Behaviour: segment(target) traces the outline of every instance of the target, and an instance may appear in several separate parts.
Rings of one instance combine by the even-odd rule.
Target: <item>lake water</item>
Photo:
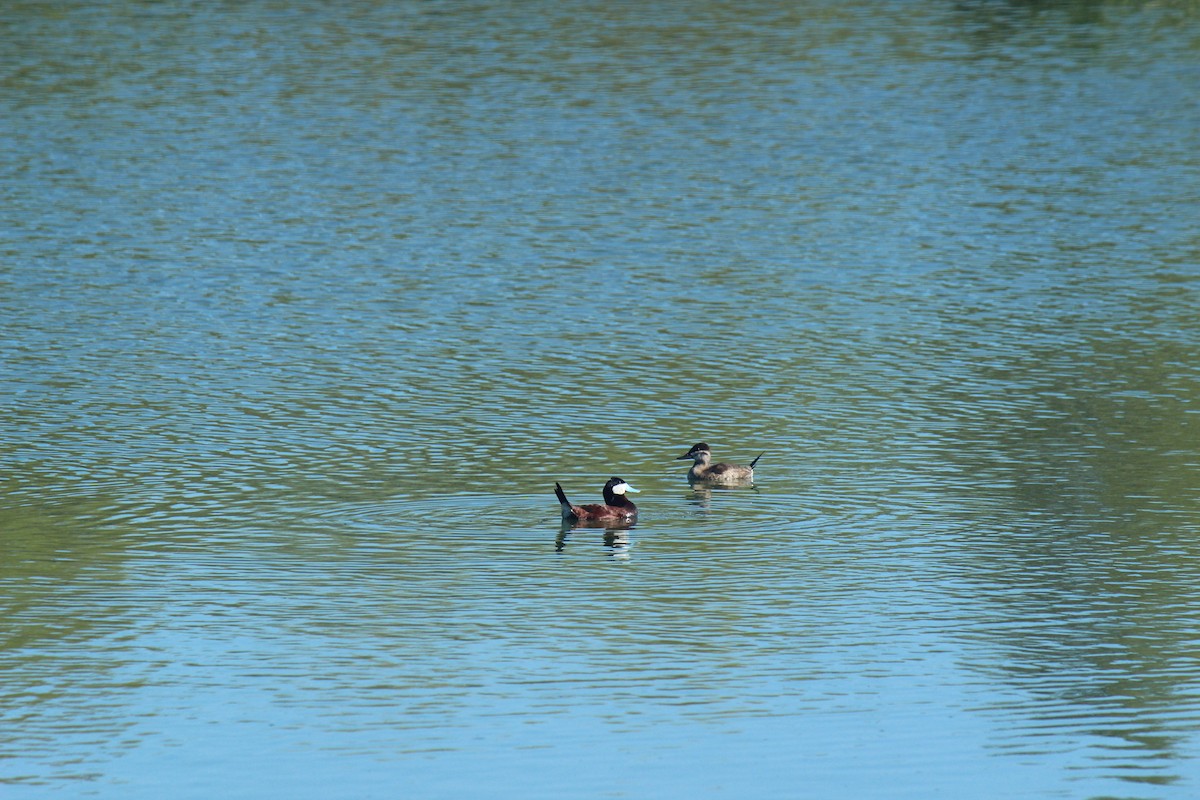
[[[1193,2],[846,2],[6,3],[0,14],[0,789],[4,798],[1106,798],[1180,800],[1200,795],[1200,11]],[[610,474],[639,487],[640,522],[628,530],[562,529],[552,485],[591,503]],[[762,451],[754,487],[690,489],[680,455],[699,439],[743,464]]]

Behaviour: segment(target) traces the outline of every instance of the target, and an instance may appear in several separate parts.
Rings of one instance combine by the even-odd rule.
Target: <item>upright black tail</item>
[[[750,468],[753,469],[759,460],[765,453],[765,450],[764,453],[760,453],[749,465]]]
[[[567,499],[564,492],[557,481],[555,484],[555,493],[561,505],[563,516],[566,517],[571,515],[571,505]]]

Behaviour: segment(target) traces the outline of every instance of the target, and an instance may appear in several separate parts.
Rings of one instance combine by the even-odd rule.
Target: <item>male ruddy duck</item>
[[[688,481],[700,481],[711,483],[734,483],[752,480],[754,467],[763,454],[762,452],[747,466],[724,463],[711,464],[711,451],[707,443],[698,442],[686,453],[675,460],[692,459],[694,462],[688,473]]]
[[[570,522],[588,522],[592,521],[611,522],[629,522],[635,520],[638,512],[636,505],[625,496],[626,492],[639,492],[619,477],[611,477],[603,487],[604,504],[571,505],[560,486],[556,481],[555,492],[561,506],[563,520]]]

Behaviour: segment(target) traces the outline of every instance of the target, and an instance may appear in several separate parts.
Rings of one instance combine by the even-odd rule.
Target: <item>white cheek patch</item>
[[[613,492],[617,494],[623,494],[627,492],[631,492],[636,493],[640,491],[634,488],[627,483],[622,483],[613,487]]]

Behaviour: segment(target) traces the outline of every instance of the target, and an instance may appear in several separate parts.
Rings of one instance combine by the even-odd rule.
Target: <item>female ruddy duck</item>
[[[711,451],[707,443],[698,442],[686,453],[675,460],[692,459],[694,462],[688,473],[688,480],[693,482],[700,481],[711,483],[734,483],[752,480],[754,467],[763,454],[761,453],[747,466],[724,463],[711,464]]]
[[[603,487],[604,504],[572,505],[567,499],[560,485],[556,481],[555,492],[561,506],[563,520],[569,522],[588,522],[592,521],[613,522],[631,522],[637,518],[637,506],[625,496],[626,492],[639,492],[619,477],[611,477]]]

